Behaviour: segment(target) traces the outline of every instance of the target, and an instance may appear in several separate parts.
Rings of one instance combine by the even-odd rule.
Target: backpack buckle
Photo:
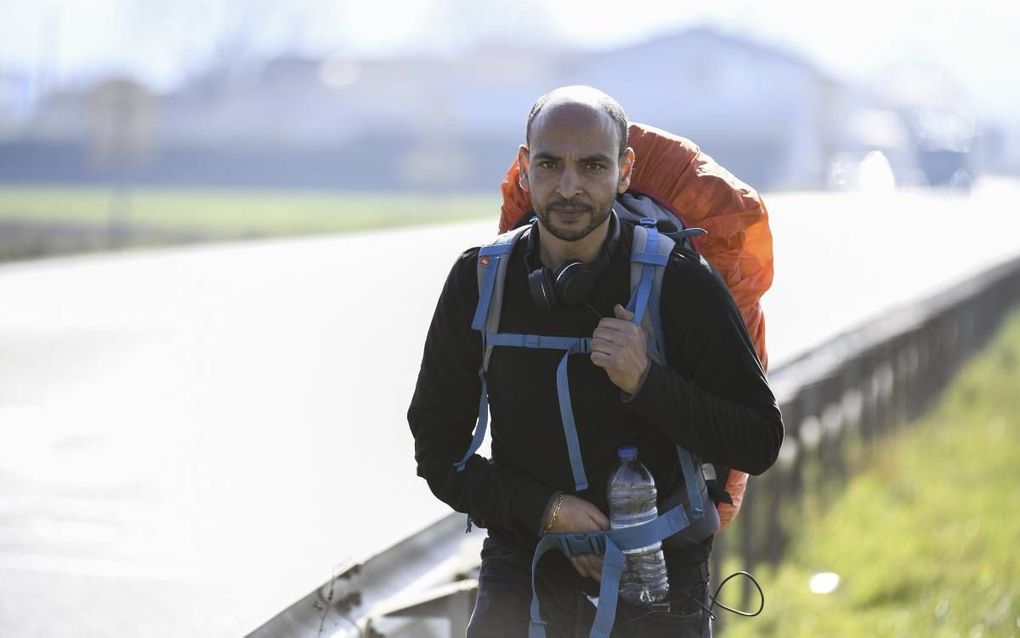
[[[585,554],[601,555],[605,555],[605,533],[595,532],[583,534],[568,533],[561,536],[561,552],[568,556],[573,556]]]

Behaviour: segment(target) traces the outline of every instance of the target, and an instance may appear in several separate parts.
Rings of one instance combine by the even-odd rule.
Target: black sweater
[[[653,362],[642,386],[630,401],[584,353],[571,356],[568,366],[570,390],[583,461],[590,487],[577,495],[595,504],[608,515],[606,487],[620,445],[637,444],[640,458],[654,476],[661,500],[684,486],[672,443],[678,443],[704,460],[759,475],[775,461],[784,434],[781,416],[740,316],[725,285],[710,267],[675,250],[666,268],[662,287],[661,310],[668,369]],[[437,497],[483,526],[512,535],[525,547],[536,544],[547,504],[557,489],[575,495],[556,391],[555,372],[563,351],[495,347],[487,374],[491,416],[491,461],[475,454],[460,473],[453,466],[466,452],[477,417],[480,389],[481,337],[469,327],[478,301],[476,265],[478,248],[462,253],[448,276],[428,333],[417,385],[408,413],[418,470]],[[499,332],[590,337],[601,317],[613,317],[613,305],[626,305],[629,298],[632,227],[624,223],[608,270],[600,276],[587,306],[546,312],[533,305],[528,292],[524,239],[518,242],[508,266]],[[707,558],[711,540],[680,552],[692,563]]]

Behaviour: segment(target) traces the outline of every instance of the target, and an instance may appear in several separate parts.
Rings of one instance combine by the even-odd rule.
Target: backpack
[[[687,450],[677,444],[676,451],[685,486],[679,503],[650,522],[626,528],[586,533],[543,534],[536,547],[532,564],[532,596],[529,638],[545,638],[545,627],[534,585],[534,573],[540,559],[548,551],[557,550],[567,556],[594,554],[604,556],[598,608],[590,635],[594,638],[609,637],[614,622],[620,581],[625,562],[624,551],[649,546],[676,535],[688,543],[696,543],[714,534],[719,529],[720,521],[716,508],[708,506],[711,492],[695,460]],[[567,365],[570,355],[591,352],[591,338],[507,333],[498,332],[506,273],[515,244],[531,227],[522,226],[502,234],[492,243],[480,249],[477,266],[479,299],[470,327],[480,333],[484,352],[479,372],[481,383],[479,414],[473,438],[464,456],[453,465],[461,472],[483,442],[488,422],[488,398],[486,374],[494,347],[551,349],[564,351],[556,372],[556,385],[562,424],[576,491],[588,489],[570,398]],[[649,197],[624,194],[614,202],[614,210],[621,220],[640,220],[634,229],[631,254],[631,297],[626,307],[649,337],[648,356],[666,365],[659,301],[665,267],[677,242],[682,250],[693,251],[689,240],[706,232],[702,229],[671,226],[671,232],[661,233],[659,227],[676,219]]]
[[[696,252],[710,263],[726,284],[739,310],[763,367],[767,370],[764,318],[759,299],[771,286],[773,274],[772,241],[767,211],[758,194],[719,165],[689,140],[644,124],[631,123],[627,141],[635,151],[637,158],[628,194],[651,202],[640,203],[636,215],[647,215],[661,223],[678,223],[680,227],[697,226],[707,230],[707,236],[692,235],[681,238],[681,250]],[[739,512],[748,478],[746,473],[720,466],[704,465],[702,469],[710,495],[717,508],[721,530],[726,528]],[[512,229],[524,219],[531,210],[530,195],[519,186],[519,167],[515,160],[510,166],[501,185],[503,199],[499,227],[501,233]]]

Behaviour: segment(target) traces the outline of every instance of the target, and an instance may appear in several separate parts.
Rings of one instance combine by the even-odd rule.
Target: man
[[[478,249],[469,249],[453,264],[428,333],[418,384],[407,416],[415,439],[417,470],[438,497],[489,530],[482,552],[478,597],[468,636],[527,636],[533,551],[541,534],[605,530],[609,527],[606,487],[619,447],[634,444],[657,484],[660,503],[685,489],[673,446],[677,443],[704,460],[759,475],[775,461],[784,434],[781,417],[736,307],[724,285],[705,265],[674,251],[666,265],[660,298],[667,368],[648,357],[646,336],[624,307],[631,295],[629,257],[634,229],[611,212],[614,200],[628,188],[637,157],[627,145],[627,121],[622,109],[612,98],[590,87],[564,87],[539,98],[528,117],[526,142],[517,152],[522,188],[529,192],[537,221],[510,254],[500,318],[500,332],[591,337],[591,353],[571,355],[568,368],[571,403],[590,488],[576,492],[563,429],[555,379],[562,351],[494,347],[485,376],[492,419],[492,460],[473,455],[459,472],[455,465],[468,447],[478,411],[483,351],[480,333],[470,328],[478,300]],[[691,544],[672,537],[662,542],[671,586],[668,610],[619,604],[613,636],[709,636],[707,581],[712,538]],[[586,635],[596,611],[588,596],[597,596],[602,560],[593,554],[566,558],[553,552],[541,560],[534,578],[549,636]],[[574,259],[586,264],[607,263],[586,299],[574,306],[545,310],[536,305],[529,290],[528,274],[546,267],[552,273]]]

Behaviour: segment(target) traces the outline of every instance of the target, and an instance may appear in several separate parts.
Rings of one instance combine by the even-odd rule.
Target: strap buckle
[[[582,534],[574,533],[568,533],[560,535],[560,544],[561,552],[567,556],[572,556],[588,554],[600,556],[605,554],[606,542],[606,534],[602,531]]]

